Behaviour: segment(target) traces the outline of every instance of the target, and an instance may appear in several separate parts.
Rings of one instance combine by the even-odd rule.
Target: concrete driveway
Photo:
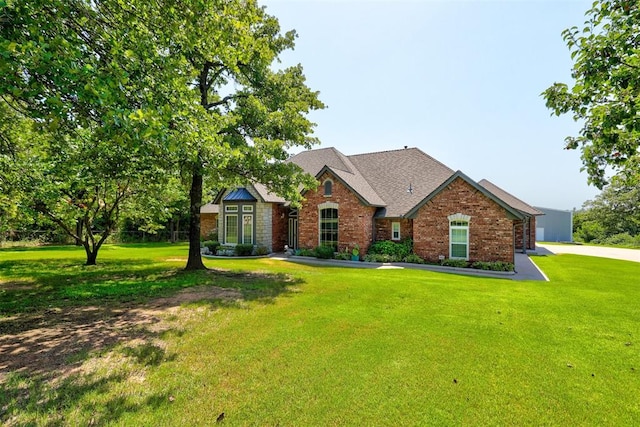
[[[600,257],[624,260],[638,262],[640,263],[640,249],[631,249],[591,246],[567,244],[546,244],[536,243],[536,248],[538,252],[542,254],[546,251],[556,254],[562,254],[560,253],[583,255]]]

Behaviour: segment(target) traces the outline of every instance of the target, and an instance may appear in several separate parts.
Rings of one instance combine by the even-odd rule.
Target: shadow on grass
[[[172,310],[187,304],[205,304],[213,309],[248,308],[243,302],[252,301],[262,304],[273,303],[276,297],[293,292],[290,287],[303,282],[284,274],[276,274],[211,270],[190,272],[169,268],[161,263],[133,261],[110,261],[94,268],[67,265],[65,261],[41,260],[35,261],[12,261],[0,263],[3,280],[0,284],[0,393],[5,397],[0,400],[0,423],[4,416],[29,409],[32,401],[47,401],[50,390],[41,390],[38,384],[63,381],[55,389],[65,396],[63,401],[51,400],[46,408],[33,408],[39,413],[44,410],[55,413],[60,404],[64,408],[73,407],[86,393],[85,389],[65,382],[70,375],[77,382],[82,379],[73,372],[98,355],[120,348],[123,356],[144,367],[155,367],[177,356],[167,355],[161,343],[168,334],[179,335],[185,333],[171,321]],[[106,411],[101,403],[94,425],[117,419],[119,413],[134,411],[141,407],[167,401],[166,396],[158,396],[146,403],[137,403],[114,401],[105,405],[114,407]],[[20,382],[10,381],[15,375],[32,384],[26,392]],[[123,379],[113,377],[105,380],[107,384],[120,383]],[[106,384],[97,382],[87,389],[95,389]]]
[[[50,379],[44,376],[28,377],[16,375],[4,384],[0,383],[0,421],[16,420],[21,425],[31,425],[42,424],[43,418],[46,418],[45,425],[66,425],[65,411],[73,407],[76,418],[83,420],[85,425],[102,425],[106,423],[116,421],[125,413],[138,411],[146,408],[157,409],[170,403],[169,392],[149,395],[137,401],[128,396],[110,394],[109,390],[128,379],[125,373],[112,373],[107,375],[91,374],[71,374],[52,386]],[[98,396],[102,398],[98,405],[94,400]]]
[[[120,279],[99,277],[92,283],[84,277],[77,277],[71,284],[60,283],[50,287],[37,282],[31,287],[24,288],[13,284],[1,284],[0,307],[5,307],[0,318],[0,373],[19,370],[38,373],[63,367],[72,356],[106,348],[120,342],[138,338],[151,339],[158,338],[158,332],[148,328],[159,322],[161,315],[170,308],[190,303],[204,302],[214,308],[230,308],[242,306],[238,301],[255,301],[261,303],[272,303],[277,296],[291,292],[289,288],[303,282],[283,274],[273,274],[209,270],[192,272],[165,270],[161,275],[156,268],[142,272],[137,281],[126,275]],[[44,281],[48,281],[56,275],[52,273]],[[79,295],[73,299],[68,296],[74,294]],[[150,270],[154,278],[150,282]],[[78,288],[86,290],[81,293]]]

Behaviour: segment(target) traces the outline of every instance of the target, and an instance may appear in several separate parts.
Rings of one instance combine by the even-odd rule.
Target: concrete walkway
[[[515,272],[505,272],[487,271],[468,268],[458,268],[433,265],[406,263],[381,263],[359,262],[336,260],[326,260],[309,257],[295,256],[287,256],[283,254],[276,254],[272,258],[308,265],[327,267],[328,266],[348,268],[383,269],[415,269],[465,275],[480,277],[486,277],[516,280],[526,280],[549,281],[546,276],[531,260],[528,255],[520,253],[516,253],[515,260]]]
[[[631,249],[593,246],[589,246],[570,244],[544,244],[536,243],[536,248],[539,254],[549,253],[554,254],[573,254],[609,258],[636,262],[640,262],[640,249]]]

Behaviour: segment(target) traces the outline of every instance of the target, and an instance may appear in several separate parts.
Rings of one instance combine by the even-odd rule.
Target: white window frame
[[[233,215],[225,215],[225,228],[224,230],[225,244],[231,244],[233,245],[238,244],[239,238],[239,228],[238,219],[239,221],[238,215],[237,215],[231,214]],[[235,242],[229,242],[229,219],[234,217],[236,221],[236,225]]]
[[[242,243],[245,244],[252,244],[254,243],[253,238],[253,233],[254,227],[253,220],[254,216],[251,214],[245,214],[247,215],[242,215]],[[245,221],[247,218],[250,219],[250,231],[247,236],[245,226]],[[249,241],[247,241],[247,237],[249,237]]]
[[[254,211],[253,206],[254,205],[243,205],[242,208],[242,212],[252,212]]]
[[[335,219],[336,227],[336,237],[337,239],[335,243],[337,248],[339,241],[339,237],[340,233],[339,228],[339,204],[331,202],[326,202],[319,205],[318,208],[318,244],[321,245],[325,244],[322,239],[322,222],[323,224],[322,215],[322,211],[326,209],[335,209],[337,212],[338,218]],[[326,222],[334,222],[333,220]]]
[[[238,205],[225,205],[225,212],[229,212],[231,213],[238,212]]]
[[[470,216],[458,213],[453,215],[448,216],[449,224],[449,255],[450,259],[461,259],[468,260],[469,256],[470,226],[469,228],[470,220]],[[453,256],[453,247],[454,243],[453,238],[454,230],[464,230],[466,239],[464,243],[465,245],[465,257]],[[459,242],[455,242],[455,244],[464,244]]]
[[[392,222],[391,240],[398,241],[401,239],[401,226],[400,222]]]

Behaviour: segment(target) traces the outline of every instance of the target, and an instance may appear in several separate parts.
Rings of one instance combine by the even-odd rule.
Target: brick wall
[[[209,234],[217,230],[218,220],[218,213],[200,213],[201,231],[201,237],[208,238]]]
[[[526,220],[527,226],[527,242],[526,249],[535,250],[536,232],[536,217],[532,217],[528,220]],[[515,227],[515,233],[516,251],[521,251],[523,246],[523,225],[522,221],[514,221]]]
[[[280,252],[284,251],[284,247],[288,241],[288,215],[289,209],[284,207],[283,205],[273,204],[272,207],[272,228],[273,232],[272,247],[272,251],[276,252]]]
[[[353,192],[341,183],[329,173],[325,173],[320,179],[320,185],[317,190],[309,191],[305,194],[305,200],[299,212],[299,247],[304,248],[313,248],[319,245],[319,205],[326,202],[338,203],[338,247],[341,251],[346,247],[352,248],[356,244],[361,248],[360,253],[363,257],[372,239],[373,231],[373,217],[376,208],[363,205]],[[324,196],[324,188],[322,184],[327,178],[333,180],[332,196]]]
[[[413,223],[414,252],[425,259],[431,261],[438,261],[438,257],[442,255],[449,259],[449,225],[448,216],[457,213],[461,213],[470,216],[469,231],[469,261],[496,261],[513,262],[514,258],[513,241],[513,221],[507,217],[507,213],[497,204],[476,190],[472,186],[462,179],[458,178],[420,209]]]
[[[400,239],[404,240],[408,238],[413,238],[413,219],[377,219],[375,222],[375,227],[376,231],[375,240],[377,241],[388,240],[392,240],[392,222],[400,222]]]

